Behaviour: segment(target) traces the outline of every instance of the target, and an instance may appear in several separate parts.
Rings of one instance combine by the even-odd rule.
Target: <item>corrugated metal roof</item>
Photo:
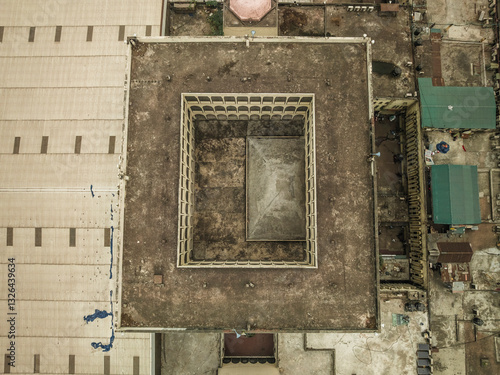
[[[481,223],[479,200],[478,175],[477,166],[463,165],[446,165],[432,165],[431,174],[432,202],[433,206],[433,219],[435,224],[477,224]]]
[[[441,263],[467,263],[471,261],[472,255],[473,253],[471,245],[469,242],[442,242],[437,244],[440,254],[437,261]]]
[[[432,78],[418,78],[421,103],[421,121],[422,127],[427,128],[466,129],[495,129],[496,125],[496,108],[493,87],[448,87],[444,86],[440,87],[432,86]]]

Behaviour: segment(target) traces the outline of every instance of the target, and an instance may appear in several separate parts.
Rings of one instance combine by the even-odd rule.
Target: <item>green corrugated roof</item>
[[[481,219],[479,201],[478,177],[477,166],[463,165],[433,165],[431,171],[431,184],[432,194],[433,216],[434,223],[455,225],[462,224],[481,224]]]
[[[496,106],[493,87],[448,87],[432,86],[432,78],[418,78],[421,103],[421,121],[422,127],[427,128],[466,129],[495,129],[496,125]]]

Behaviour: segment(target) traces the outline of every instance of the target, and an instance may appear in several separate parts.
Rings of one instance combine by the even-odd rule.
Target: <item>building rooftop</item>
[[[423,128],[469,129],[495,129],[496,125],[496,108],[494,92],[492,87],[456,87],[432,86],[432,78],[418,78],[421,101],[421,123]]]
[[[478,174],[477,166],[473,165],[452,165],[445,164],[432,166],[431,173],[432,203],[434,224],[481,224],[481,219],[479,199]]]
[[[269,331],[376,330],[378,321],[373,177],[371,163],[366,159],[372,151],[371,84],[368,68],[371,64],[370,45],[362,38],[334,39],[258,39],[247,41],[235,38],[146,38],[137,40],[130,48],[131,64],[126,149],[126,187],[120,191],[124,212],[121,278],[122,282],[120,320],[121,328],[247,329]],[[190,93],[222,93],[225,97],[242,93],[313,94],[315,103],[317,210],[317,268],[233,268],[229,266],[177,268],[178,244],[180,139],[182,99]],[[227,125],[227,120],[217,120],[222,127]],[[239,121],[253,121],[241,115]]]

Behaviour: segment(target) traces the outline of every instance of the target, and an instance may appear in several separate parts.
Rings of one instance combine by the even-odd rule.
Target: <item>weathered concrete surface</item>
[[[410,17],[407,9],[401,8],[395,17],[382,17],[376,12],[348,12],[346,6],[332,6],[326,8],[326,27],[327,35],[336,36],[361,36],[366,33],[374,42],[372,46],[372,57],[374,61],[382,61],[392,63],[400,67],[402,71],[400,78],[384,75],[373,74],[373,87],[374,97],[403,97],[408,93],[415,92],[415,84],[413,72],[413,68],[405,65],[413,60],[410,33]]]
[[[485,68],[491,59],[489,44],[494,41],[493,27],[483,27],[478,18],[481,10],[485,10],[487,17],[489,9],[487,0],[479,0],[472,3],[467,1],[457,2],[450,0],[426,1],[427,13],[421,7],[420,12],[425,14],[421,21],[413,25],[420,28],[421,33],[414,38],[423,40],[423,46],[415,48],[415,65],[421,65],[422,69],[419,73],[419,77],[432,77],[440,67],[445,85],[485,86],[492,85],[491,75]],[[437,56],[433,59],[430,38],[430,25],[441,32],[439,62]],[[471,74],[471,62],[474,66]],[[481,44],[484,43],[484,54]]]
[[[208,36],[211,32],[211,28],[208,19],[209,11],[200,5],[193,8],[192,13],[180,13],[173,11],[169,11],[169,19],[170,25],[169,30],[166,31],[167,35],[174,36],[184,35],[199,36]],[[215,10],[211,11],[215,13]]]
[[[180,333],[168,333],[162,334],[161,370],[161,375],[197,375],[201,374],[210,375],[215,375],[219,366],[220,360],[220,349],[221,339],[220,334],[214,333],[191,333],[184,332]]]
[[[334,354],[332,350],[308,350],[305,346],[305,334],[294,333],[288,334],[278,334],[278,355],[280,372],[284,374],[297,375],[309,374],[312,375],[332,375],[334,367]]]
[[[428,328],[428,319],[427,312],[404,312],[405,299],[389,295],[381,297],[381,333],[339,333],[331,334],[315,333],[307,334],[306,347],[310,349],[332,350],[335,355],[335,374],[349,375],[354,373],[368,375],[377,375],[382,374],[391,375],[412,374],[416,373],[417,348],[419,343],[425,343],[421,333]],[[392,313],[409,315],[409,325],[392,326]]]
[[[268,120],[257,121],[233,120],[229,121],[205,120],[196,120],[195,125],[195,189],[193,258],[197,260],[260,260],[265,259],[295,261],[303,261],[305,257],[305,241],[272,241],[247,241],[246,234],[247,217],[246,212],[246,137],[263,137],[302,136],[304,132],[304,121],[284,121]],[[302,140],[302,155],[304,151],[304,145]],[[304,191],[303,185],[300,191]]]
[[[473,134],[468,138],[464,139],[459,137],[453,140],[453,135],[447,131],[426,131],[423,136],[427,139],[426,145],[433,144],[433,152],[437,143],[443,141],[449,144],[450,148],[446,154],[440,153],[433,154],[433,160],[435,164],[477,165],[480,168],[496,168],[498,163],[497,158],[497,153],[492,150],[492,146],[497,144],[498,141],[490,141],[492,133],[486,132],[477,132]]]
[[[478,21],[478,11],[483,7],[488,8],[489,3],[488,0],[477,0],[471,3],[466,1],[457,3],[455,0],[427,0],[427,20],[432,23],[437,23],[436,28],[442,28],[451,24],[460,25],[468,24]]]
[[[381,17],[378,12],[348,12],[346,5],[334,5],[332,1],[328,1],[328,6],[291,7],[283,5],[279,7],[279,26],[280,36],[353,37],[360,37],[366,34],[374,40],[372,52],[374,60],[388,62],[398,65],[402,70],[402,75],[398,78],[387,76],[373,75],[374,97],[403,97],[407,93],[413,93],[415,89],[413,67],[407,67],[406,64],[413,61],[410,35],[410,16],[407,9],[401,7],[399,12],[393,17]]]
[[[497,283],[500,282],[500,251],[496,248],[492,248],[474,252],[470,265],[473,280],[478,289],[493,290],[497,288]]]
[[[494,290],[485,290],[485,288],[496,288],[499,280],[498,263],[498,249],[487,249],[475,251],[470,266],[473,283],[477,283],[478,289],[474,290],[467,289],[463,294],[453,294],[442,283],[438,272],[434,271],[429,277],[430,309],[431,328],[433,333],[433,345],[439,350],[433,353],[435,374],[441,375],[470,374],[489,374],[498,373],[500,366],[495,359],[494,335],[500,330],[500,311],[499,292]],[[479,312],[479,316],[485,323],[481,326],[475,326],[471,323],[474,316],[472,312],[473,308]],[[486,358],[491,362],[489,367],[480,367],[480,358]]]
[[[133,49],[128,132],[128,155],[123,260],[122,327],[178,327],[216,329],[246,328],[248,320],[254,320],[254,329],[273,330],[372,329],[376,327],[376,290],[372,182],[371,169],[365,158],[371,152],[366,44],[327,43],[323,40],[311,39],[305,43],[260,41],[250,42],[248,49],[242,39],[229,42],[142,44]],[[179,137],[180,101],[182,92],[272,92],[278,90],[285,93],[302,92],[315,94],[316,112],[317,190],[318,208],[318,270],[281,269],[176,269],[179,156]],[[154,273],[164,274],[164,285],[153,285]],[[242,81],[241,77],[253,77],[250,81]],[[245,287],[251,281],[255,288]]]
[[[485,72],[486,65],[491,61],[488,45],[483,47],[480,43],[474,44],[462,44],[443,41],[441,44],[441,56],[442,76],[447,86],[457,86],[461,87],[468,86],[479,86],[492,85],[491,78],[492,72]],[[488,82],[484,81],[488,78]]]
[[[465,351],[463,346],[459,346],[450,348],[440,349],[439,353],[433,353],[434,364],[434,374],[441,375],[467,375],[465,364]]]
[[[306,202],[304,138],[284,138],[267,137],[263,138],[247,138],[247,240],[278,240],[282,241],[305,240],[306,236],[305,219]]]

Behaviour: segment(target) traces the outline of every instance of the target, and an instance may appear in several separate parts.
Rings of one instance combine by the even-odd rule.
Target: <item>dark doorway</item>
[[[224,334],[224,357],[274,357],[274,334],[256,334],[250,337],[246,336],[240,336],[238,339],[235,333]]]

